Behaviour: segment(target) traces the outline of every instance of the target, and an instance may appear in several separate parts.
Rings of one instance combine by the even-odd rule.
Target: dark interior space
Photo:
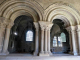
[[[18,17],[17,17],[14,22],[14,25],[11,29],[9,41],[8,49],[9,53],[31,53],[32,54],[34,50],[34,46],[35,42],[34,40],[35,34],[35,30],[32,17],[23,15]],[[33,35],[28,34],[30,33]],[[30,37],[33,39],[28,38]]]
[[[69,53],[70,51],[69,37],[69,35],[67,31],[64,26],[64,22],[63,21],[59,19],[55,19],[54,21],[53,19],[53,24],[54,24],[51,29],[51,49],[52,53],[59,54]]]

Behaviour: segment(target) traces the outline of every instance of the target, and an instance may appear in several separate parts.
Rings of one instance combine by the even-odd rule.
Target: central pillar
[[[40,47],[40,51],[39,56],[46,56],[44,52],[45,50],[45,32],[44,34],[45,30],[44,32],[45,28],[45,22],[43,21],[39,21],[39,22],[41,29],[41,38],[40,45],[41,43]]]
[[[50,56],[50,30],[53,24],[50,22],[39,21],[39,22],[41,29],[41,51],[39,55],[40,56]]]
[[[39,56],[43,56],[44,54],[44,28],[41,28],[41,50]]]

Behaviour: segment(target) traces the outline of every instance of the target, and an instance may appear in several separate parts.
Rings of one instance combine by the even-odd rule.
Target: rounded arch
[[[13,20],[13,17],[14,19],[17,18],[18,16],[20,16],[20,15],[28,15],[29,14],[30,16],[33,17],[34,21],[39,21],[39,20],[43,20],[43,17],[42,17],[43,16],[43,8],[38,3],[34,1],[33,2],[28,0],[23,0],[22,2],[21,0],[16,0],[14,1],[15,0],[7,1],[5,4],[3,3],[3,5],[1,6],[0,11],[1,11],[0,16],[2,16],[11,20]],[[27,13],[29,13],[27,14]],[[15,17],[14,17],[15,16]]]
[[[62,20],[64,23],[64,27],[66,27],[70,26],[70,23],[66,17],[62,15],[58,15],[54,16],[53,20],[58,19]]]
[[[80,24],[80,20],[79,22],[80,18],[78,12],[68,4],[66,3],[60,3],[62,2],[58,3],[58,2],[48,7],[45,11],[44,16],[45,16],[44,19],[45,21],[49,21],[52,22],[55,16],[59,15],[63,15],[66,19],[67,17],[67,22],[71,23],[70,24],[70,26],[72,26]]]

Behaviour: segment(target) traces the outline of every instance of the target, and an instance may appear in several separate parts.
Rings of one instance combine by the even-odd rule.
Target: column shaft
[[[3,42],[4,36],[5,28],[1,28],[0,33],[0,54],[2,52]]]
[[[47,53],[47,30],[45,30],[45,53]]]
[[[38,34],[38,30],[36,30],[35,42],[35,48],[34,55],[37,55],[38,53],[38,51],[39,47],[38,49],[39,45]]]
[[[70,44],[70,52],[72,55],[73,48],[72,44],[72,40],[71,31],[67,31],[69,32],[69,36]]]
[[[50,53],[50,30],[48,30],[47,39],[48,37],[47,41],[49,42],[47,42],[48,48],[48,53]]]
[[[77,39],[76,35],[76,31],[72,31],[72,36],[73,48],[73,53],[74,55],[78,55],[77,45],[76,41]]]
[[[50,52],[50,34],[48,37],[48,28],[50,30],[53,24],[51,22],[39,21],[40,26],[42,30],[41,33],[41,52],[44,52],[42,55],[39,56],[49,56],[51,54],[48,53],[48,49]],[[45,30],[45,35],[44,32],[44,28]],[[49,36],[49,40],[48,42],[48,38]],[[45,41],[44,39],[45,36]],[[49,31],[49,33],[50,33],[50,32]],[[48,46],[49,46],[49,47],[48,48]],[[45,51],[43,51],[43,50],[44,50]]]
[[[78,37],[78,41],[79,43],[78,42],[79,46],[79,55],[80,53],[80,31],[77,31]]]
[[[44,30],[45,29],[41,30],[41,53],[44,53]]]
[[[9,39],[10,33],[10,28],[7,28],[6,31],[5,39],[3,49],[3,53],[7,53],[8,51],[7,52],[8,46]]]

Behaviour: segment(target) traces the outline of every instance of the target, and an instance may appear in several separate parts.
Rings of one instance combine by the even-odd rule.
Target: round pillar
[[[34,22],[35,27],[36,31],[35,29],[36,33],[35,38],[35,48],[34,55],[38,55],[39,49],[39,38],[38,40],[39,36],[39,27],[37,22]]]
[[[0,54],[2,52],[3,42],[4,38],[5,28],[4,26],[1,26],[0,31]]]
[[[5,40],[4,41],[3,52],[5,54],[9,54],[8,49],[8,45],[10,33],[11,27],[14,25],[10,24],[9,24],[6,29]]]
[[[71,30],[68,30],[69,35],[70,45],[70,54],[74,53],[73,52],[73,48],[72,41],[72,37]]]
[[[47,51],[47,29],[45,29],[45,51],[44,51],[46,55]]]
[[[80,30],[77,30],[78,39],[79,49],[79,55],[80,53]]]
[[[44,51],[44,29],[41,29],[41,52],[43,55]]]
[[[72,32],[72,36],[73,48],[73,53],[74,55],[78,55],[77,43],[76,40],[77,40],[76,31],[74,30],[70,31]]]

